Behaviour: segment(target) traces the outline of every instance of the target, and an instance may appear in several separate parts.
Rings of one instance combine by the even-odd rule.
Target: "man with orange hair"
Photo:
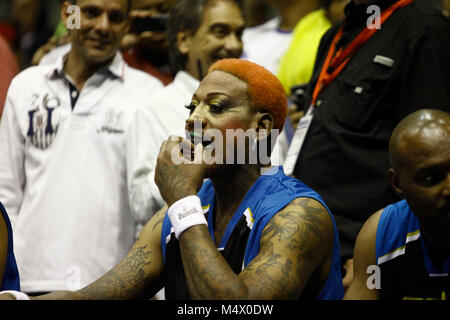
[[[207,156],[209,144],[218,145],[216,140],[207,145],[172,135],[162,144],[158,158],[155,181],[167,205],[156,214],[144,228],[133,248],[119,264],[94,283],[76,292],[56,292],[38,298],[45,299],[132,299],[153,295],[164,285],[167,299],[278,299],[342,299],[343,291],[340,270],[339,243],[337,231],[333,218],[320,196],[297,179],[286,176],[280,168],[270,168],[268,174],[259,175],[264,164],[221,164],[202,161]],[[227,59],[214,63],[193,96],[189,106],[191,113],[185,124],[191,138],[195,138],[194,129],[200,123],[202,139],[212,130],[224,133],[228,130],[255,130],[258,144],[272,128],[282,128],[286,114],[286,101],[281,83],[266,69],[245,60]],[[183,157],[180,146],[189,146],[194,149],[193,157]],[[226,139],[225,146],[236,146],[235,139]],[[248,145],[245,152],[252,152]],[[223,148],[226,154],[231,148]],[[12,296],[0,295],[0,299]],[[259,94],[269,99],[260,99]]]

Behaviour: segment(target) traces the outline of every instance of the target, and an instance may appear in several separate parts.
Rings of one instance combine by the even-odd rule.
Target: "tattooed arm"
[[[238,275],[234,274],[222,256],[215,247],[205,226],[194,226],[184,232],[180,238],[180,247],[186,276],[191,297],[195,299],[297,299],[305,287],[312,273],[330,258],[333,246],[333,224],[327,211],[319,202],[308,198],[297,198],[272,218],[264,229],[260,241],[260,252],[250,264]]]
[[[163,260],[161,251],[160,240],[162,225],[167,207],[164,207],[148,222],[142,231],[133,247],[123,259],[113,268],[107,273],[96,281],[76,292],[60,291],[37,297],[37,299],[49,300],[50,299],[100,299],[104,300],[115,299],[136,299],[145,293],[152,296],[162,288],[162,280]]]

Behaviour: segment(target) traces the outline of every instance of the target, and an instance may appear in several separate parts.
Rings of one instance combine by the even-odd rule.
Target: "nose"
[[[243,46],[242,39],[235,33],[230,33],[226,39],[225,48],[227,51],[231,53],[233,57],[237,57],[237,58],[241,57],[243,50]]]
[[[109,18],[106,12],[105,12],[99,16],[97,22],[95,26],[96,27],[95,29],[100,32],[104,34],[107,33],[110,27],[110,23]]]
[[[194,109],[194,110],[186,121],[186,130],[191,131],[192,131],[196,128],[200,128],[203,129],[205,128],[207,123],[204,116],[200,105]]]

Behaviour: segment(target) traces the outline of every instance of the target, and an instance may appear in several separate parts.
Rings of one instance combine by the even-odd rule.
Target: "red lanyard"
[[[361,48],[373,35],[378,29],[372,29],[366,28],[344,49],[341,48],[336,54],[336,45],[341,38],[343,33],[343,29],[344,25],[342,25],[334,38],[329,50],[318,80],[314,90],[311,105],[315,106],[316,104],[319,93],[340,74],[349,61],[353,54]],[[400,0],[381,13],[380,22],[382,24],[398,9],[406,6],[415,0]],[[328,72],[330,65],[333,69],[333,73]]]

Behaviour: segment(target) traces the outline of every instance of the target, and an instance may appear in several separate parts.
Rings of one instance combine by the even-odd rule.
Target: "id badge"
[[[313,117],[313,107],[311,106],[308,110],[307,114],[302,117],[299,122],[296,130],[293,137],[290,145],[283,165],[284,171],[286,175],[291,176],[293,172],[307,133],[311,124]]]

